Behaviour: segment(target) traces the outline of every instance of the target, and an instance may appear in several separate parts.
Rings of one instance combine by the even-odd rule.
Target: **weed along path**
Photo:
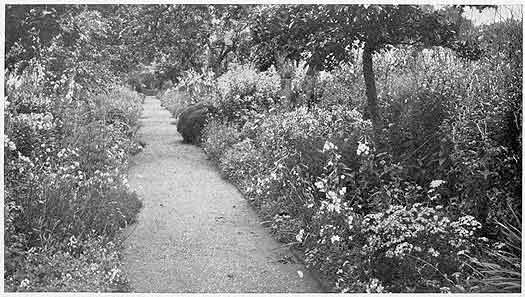
[[[244,292],[321,292],[318,284],[301,264],[294,263],[292,255],[269,235],[267,230],[262,227],[256,214],[236,189],[222,178],[199,147],[182,143],[169,112],[163,109],[156,97],[146,97],[139,136],[146,144],[144,151],[134,157],[129,173],[129,184],[143,200],[144,206],[138,218],[138,223],[128,228],[124,233],[124,268],[134,292],[209,292],[213,293]]]

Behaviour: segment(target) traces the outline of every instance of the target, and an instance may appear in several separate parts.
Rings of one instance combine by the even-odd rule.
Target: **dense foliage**
[[[463,16],[466,6],[368,5],[128,5],[90,6],[63,6],[7,7],[8,25],[19,33],[7,36],[6,129],[5,151],[6,195],[6,282],[9,290],[105,290],[126,285],[120,275],[115,245],[100,249],[123,226],[130,222],[140,203],[126,188],[124,176],[127,154],[134,149],[133,135],[142,97],[118,84],[126,80],[134,89],[155,88],[163,105],[177,118],[189,106],[199,103],[211,109],[200,144],[228,180],[236,184],[270,225],[277,239],[304,253],[306,264],[320,273],[336,292],[519,292],[521,288],[521,213],[522,111],[522,19],[509,18],[477,27]]]
[[[120,78],[107,55],[105,44],[100,42],[110,26],[97,11],[84,10],[77,13],[71,11],[57,22],[58,30],[74,32],[75,39],[58,34],[29,56],[13,64],[12,70],[6,73],[4,109],[4,166],[5,188],[4,194],[5,286],[7,291],[127,291],[127,282],[120,268],[118,231],[133,222],[142,202],[127,187],[128,155],[140,149],[134,140],[137,122],[142,108],[143,96],[118,83]],[[46,16],[45,9],[32,9],[30,14],[41,13]],[[16,46],[23,49],[20,39]]]
[[[378,110],[381,115],[381,138],[375,137],[371,121],[364,120],[362,112],[366,106],[366,90],[360,65],[362,50],[357,49],[347,54],[355,63],[342,64],[331,71],[319,73],[315,100],[291,103],[284,99],[282,81],[275,70],[260,72],[250,65],[235,66],[214,81],[206,80],[208,92],[192,98],[192,102],[211,102],[218,110],[206,126],[203,148],[218,165],[225,176],[236,184],[271,224],[272,229],[278,239],[304,251],[308,265],[320,271],[337,292],[475,292],[520,290],[520,252],[521,216],[512,210],[521,209],[521,80],[521,22],[510,20],[505,22],[481,27],[483,54],[474,61],[442,47],[424,49],[407,46],[383,51],[373,57],[378,89]],[[307,79],[301,66],[296,64],[291,67],[292,94],[297,97],[305,96]],[[190,98],[184,94],[205,82],[197,78],[188,86],[171,89],[180,97],[165,95],[162,101],[186,105],[179,98]],[[511,41],[506,49],[489,46],[500,41],[504,34]]]

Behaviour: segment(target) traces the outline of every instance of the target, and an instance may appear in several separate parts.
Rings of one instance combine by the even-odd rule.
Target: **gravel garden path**
[[[200,148],[183,143],[169,114],[155,97],[149,96],[145,101],[139,137],[146,145],[143,151],[133,158],[129,174],[129,184],[143,200],[144,206],[138,218],[138,223],[124,231],[124,271],[128,276],[131,286],[135,292],[199,292],[222,293],[245,292],[321,292],[319,285],[301,264],[297,264],[288,250],[275,241],[261,224],[260,220],[236,188],[222,178]]]

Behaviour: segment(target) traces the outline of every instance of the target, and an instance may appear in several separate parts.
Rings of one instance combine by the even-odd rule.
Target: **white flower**
[[[433,248],[432,247],[428,249],[428,253],[434,257],[437,257],[441,254]]]
[[[436,188],[446,183],[446,181],[440,180],[433,180],[432,182],[431,180],[430,187],[432,188]]]
[[[16,146],[14,142],[12,140],[11,141],[7,135],[5,135],[4,140],[4,147],[8,147],[9,149],[13,151],[16,150]]]
[[[8,144],[10,150],[12,151],[16,150],[16,146],[14,142],[13,141],[9,141]]]
[[[326,195],[327,197],[328,198],[332,200],[333,201],[337,200],[338,196],[337,195],[334,191],[328,191]]]
[[[20,284],[21,289],[22,288],[25,288],[29,286],[30,282],[29,279],[25,278]]]
[[[318,181],[313,184],[321,191],[324,190],[324,182],[322,181]]]
[[[345,187],[341,188],[341,190],[339,192],[339,193],[341,196],[345,194],[346,192],[346,187]]]
[[[373,278],[367,286],[366,291],[368,293],[382,293],[384,289],[384,288],[380,282],[377,278]]]
[[[31,160],[27,157],[23,155],[19,152],[18,151],[18,156],[20,160],[28,163],[31,163]]]
[[[368,155],[370,151],[370,147],[369,147],[367,142],[361,143],[363,142],[358,142],[358,146],[357,151],[356,150],[357,155],[362,155],[360,154],[367,155]]]
[[[324,152],[332,150],[336,150],[337,148],[334,144],[328,141],[326,141],[323,147],[322,153],[323,152]]]
[[[340,241],[340,237],[337,235],[333,235],[331,238],[331,242],[334,243]]]
[[[297,235],[296,234],[296,239],[298,242],[302,242],[304,234],[304,229],[301,229]]]

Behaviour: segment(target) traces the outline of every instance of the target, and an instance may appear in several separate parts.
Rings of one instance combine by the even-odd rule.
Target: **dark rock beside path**
[[[198,103],[189,106],[183,110],[179,117],[177,125],[177,131],[182,135],[184,142],[189,143],[196,144],[200,143],[201,139],[201,134],[204,127],[209,114],[213,112],[213,107],[209,104],[202,103]]]

